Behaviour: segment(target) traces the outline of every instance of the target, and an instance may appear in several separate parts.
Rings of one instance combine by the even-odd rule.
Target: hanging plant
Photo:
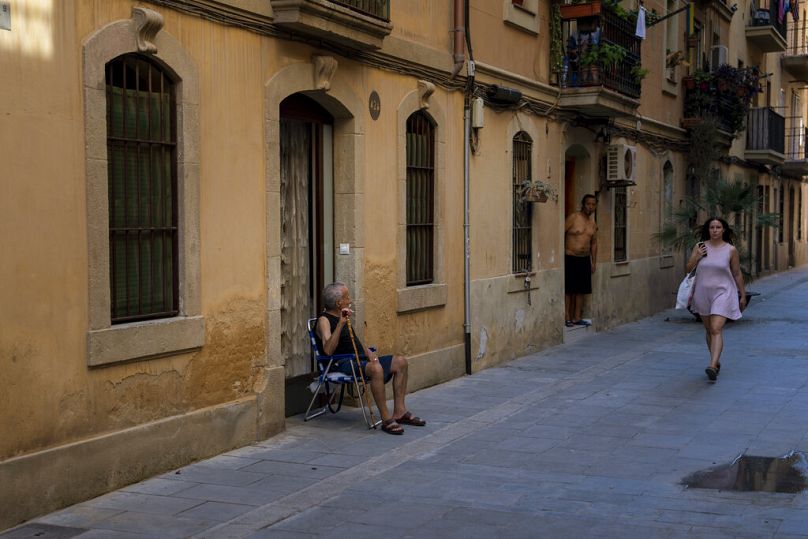
[[[520,197],[523,202],[546,202],[549,198],[557,202],[558,198],[558,194],[553,186],[540,180],[525,180],[521,183],[520,190]]]
[[[561,18],[560,5],[559,7],[560,0],[555,0],[552,5],[551,9],[550,24],[550,67],[551,73],[561,73],[563,66],[563,42]]]

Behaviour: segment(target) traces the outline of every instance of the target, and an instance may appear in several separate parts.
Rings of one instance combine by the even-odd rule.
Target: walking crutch
[[[376,422],[373,412],[372,407],[367,399],[368,389],[361,366],[353,332],[350,318],[346,318],[348,329],[354,352],[356,365],[361,379],[364,393],[364,400],[363,398],[363,394],[359,389],[357,378],[353,363],[351,363],[351,367],[354,377],[354,381],[362,410],[363,416],[369,428],[375,429],[378,424],[382,422]],[[370,421],[369,423],[365,414],[365,404],[367,404],[368,411],[370,415]]]

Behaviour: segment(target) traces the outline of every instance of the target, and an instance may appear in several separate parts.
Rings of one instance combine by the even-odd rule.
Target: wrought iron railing
[[[759,4],[757,9],[752,11],[749,26],[772,26],[785,40],[787,35],[787,19],[791,14],[784,12],[781,15],[780,8],[780,3],[785,0],[759,0]]]
[[[747,150],[769,150],[777,152],[781,154],[785,154],[785,118],[769,107],[750,109],[747,122]]]
[[[601,24],[599,32],[593,32],[585,38],[591,40],[588,44],[580,37],[576,40],[568,42],[563,71],[560,75],[561,87],[575,87],[602,86],[634,98],[640,98],[642,77],[637,73],[641,66],[641,40],[635,36],[635,28],[632,23],[618,16],[605,8],[601,14]],[[603,46],[622,47],[626,54],[622,59],[610,64],[599,62],[583,66],[581,60],[585,53],[585,47]],[[574,42],[575,50],[569,47]]]
[[[389,21],[390,15],[390,0],[332,0],[335,4],[340,4],[367,15],[387,21]]]
[[[808,55],[808,35],[805,33],[808,32],[808,20],[802,19],[798,21],[793,21],[788,30],[787,48],[784,54],[787,56]]]
[[[788,127],[785,137],[785,153],[787,161],[803,161],[808,159],[808,155],[806,155],[806,138],[808,138],[808,129],[806,129],[803,118],[798,116],[788,118]]]
[[[687,77],[685,83],[684,109],[683,113],[684,119],[712,117],[716,120],[720,129],[729,133],[734,133],[739,128],[734,118],[735,108],[735,102],[729,95],[710,89],[706,90],[700,87],[698,82],[695,88],[689,87]]]

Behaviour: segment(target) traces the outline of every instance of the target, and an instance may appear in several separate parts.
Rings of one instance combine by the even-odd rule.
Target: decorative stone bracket
[[[312,55],[312,62],[314,69],[314,76],[315,88],[326,91],[330,90],[331,81],[337,68],[338,63],[334,57],[321,55]]]
[[[164,24],[163,16],[159,13],[150,9],[135,6],[132,10],[132,19],[136,28],[137,44],[138,50],[144,53],[153,54],[157,53],[157,47],[153,41],[156,35],[162,28]]]
[[[425,109],[429,108],[429,100],[435,89],[435,85],[432,83],[425,80],[417,80],[418,89],[419,103],[420,109]]]

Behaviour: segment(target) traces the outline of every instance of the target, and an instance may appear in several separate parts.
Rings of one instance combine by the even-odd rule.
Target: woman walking
[[[733,244],[732,238],[733,234],[726,221],[717,217],[711,217],[704,224],[701,231],[701,241],[695,246],[687,263],[688,273],[698,266],[691,305],[692,310],[700,315],[705,328],[707,346],[710,353],[710,364],[705,370],[709,380],[715,381],[721,368],[720,358],[723,347],[722,331],[727,319],[736,320],[742,317],[741,312],[746,306],[746,294],[737,251]]]

